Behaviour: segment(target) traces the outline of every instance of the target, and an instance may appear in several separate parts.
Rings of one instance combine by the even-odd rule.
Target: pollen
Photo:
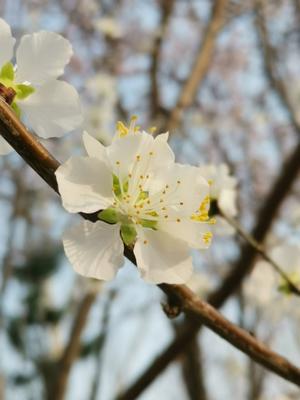
[[[157,127],[156,126],[152,126],[152,128],[151,126],[149,130],[150,134],[154,134],[157,130]]]
[[[176,220],[177,222],[181,222],[181,221],[178,217]]]
[[[120,161],[116,161],[116,165],[120,165]]]
[[[154,153],[152,151],[148,153],[150,154],[148,155],[153,156]]]
[[[148,242],[149,241],[145,240],[142,242],[146,245]]]
[[[131,172],[130,174],[129,172],[128,177],[131,178],[132,176]]]
[[[203,240],[205,244],[210,244],[213,234],[211,232],[207,232],[203,234]]]
[[[141,157],[140,155],[137,155],[136,158],[137,161],[140,161]]]
[[[168,217],[168,215],[165,215],[164,218],[167,219]]]
[[[212,179],[208,179],[208,184],[211,186],[213,184],[213,180]]]
[[[181,181],[179,180],[177,180],[177,184],[181,184]]]
[[[144,176],[142,175],[140,175],[140,179],[144,179]]]

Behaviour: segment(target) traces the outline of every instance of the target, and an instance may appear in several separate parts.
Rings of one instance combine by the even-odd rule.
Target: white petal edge
[[[64,208],[71,213],[81,212],[92,213],[108,207],[113,203],[112,192],[113,178],[111,172],[103,162],[94,158],[84,157],[71,157],[68,161],[63,164],[57,169],[55,173],[57,180],[59,192],[61,195]]]
[[[13,52],[15,41],[11,33],[11,29],[9,25],[2,19],[0,17],[0,50],[1,48],[0,57],[0,65],[1,67],[6,63],[10,61],[13,55]]]
[[[39,88],[31,95],[23,101],[17,102],[24,116],[25,121],[29,124],[36,134],[45,139],[52,137],[60,137],[79,128],[83,122],[83,118],[78,94],[74,87],[64,81],[52,80]]]
[[[82,137],[85,148],[88,155],[90,157],[96,158],[100,160],[109,166],[110,164],[107,154],[106,149],[106,147],[100,143],[97,139],[89,134],[85,130]]]
[[[104,280],[111,280],[116,274],[118,270],[124,263],[124,255],[123,257],[124,246],[119,234],[120,228],[119,224],[110,225],[100,221],[93,223],[89,221],[83,221],[78,225],[73,227],[66,232],[63,237],[63,244],[66,255],[74,269],[78,273],[86,277]]]
[[[0,155],[6,155],[12,152],[13,150],[13,149],[5,139],[1,136],[0,137]]]
[[[162,283],[179,284],[187,282],[192,274],[193,268],[192,259],[188,245],[184,242],[174,238],[166,233],[149,229],[138,228],[138,238],[134,248],[134,252],[139,270],[143,279],[148,282],[158,284]]]
[[[52,32],[41,31],[32,34],[28,34],[23,36],[16,52],[17,70],[16,80],[19,82],[29,81],[32,85],[40,85],[51,79],[56,78],[63,74],[65,65],[69,62],[73,52],[70,42],[59,34]]]

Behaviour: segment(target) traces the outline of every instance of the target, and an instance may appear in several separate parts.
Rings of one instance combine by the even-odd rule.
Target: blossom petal
[[[135,168],[135,173],[138,175],[145,174],[145,171],[150,172],[160,168],[165,168],[169,165],[174,162],[174,154],[170,147],[166,141],[166,136],[161,135],[154,139],[153,137],[145,132],[141,132],[129,135],[120,138],[116,138],[107,149],[109,159],[110,159],[114,169],[117,163],[119,169],[116,173],[124,178]],[[160,136],[164,136],[161,139]]]
[[[233,217],[237,215],[236,198],[237,192],[234,190],[227,189],[229,190],[222,190],[220,193],[218,201],[218,205],[221,211],[226,215],[231,216]]]
[[[0,136],[0,155],[4,155],[8,154],[13,151],[13,149],[9,144],[4,138]]]
[[[82,136],[84,145],[87,153],[90,157],[99,159],[107,165],[111,165],[110,164],[107,154],[106,147],[101,144],[96,138],[90,135],[85,131]]]
[[[137,262],[138,267],[144,280],[148,282],[159,284],[160,283],[169,283],[178,284],[185,283],[190,278],[193,269],[192,260],[188,245],[184,242],[173,237],[164,232],[156,231],[152,229],[140,229],[138,231],[138,239],[134,248],[134,252]]]
[[[211,231],[211,227],[206,223],[185,219],[187,220],[178,219],[181,221],[159,221],[157,225],[157,229],[167,233],[173,237],[179,240],[186,242],[191,248],[196,249],[207,249],[210,245]],[[209,236],[207,239],[207,233]]]
[[[10,61],[13,55],[13,47],[14,49],[15,40],[12,36],[10,27],[4,20],[0,18],[0,50],[1,48],[0,57],[0,66],[3,66],[5,63]]]
[[[165,193],[162,197],[163,202],[160,204],[167,207],[168,215],[170,218],[170,213],[180,217],[180,215],[183,217],[190,218],[193,213],[197,211],[201,203],[209,194],[209,186],[206,180],[200,175],[199,168],[194,166],[184,165],[175,162],[169,169],[161,169],[159,174],[156,175],[154,180],[150,183],[149,187],[150,197],[165,188]]]
[[[89,221],[83,221],[80,225],[73,227],[66,232],[63,237],[63,244],[66,255],[77,273],[87,277],[105,280],[110,280],[115,276],[119,268],[123,265],[124,259],[123,254],[124,246],[119,234],[120,228],[119,224],[110,225],[100,221],[93,223]]]
[[[41,31],[36,33],[24,35],[16,52],[17,67],[18,65],[16,80],[19,82],[24,82],[26,81],[33,85],[40,85],[51,79],[56,78],[63,74],[64,68],[69,61],[73,53],[71,43],[59,34],[52,32]]]
[[[52,80],[39,88],[31,95],[24,100],[19,102],[18,104],[26,119],[30,125],[41,138],[59,137],[78,128],[82,124],[83,120],[78,93],[71,85],[65,82],[56,80]]]
[[[64,208],[72,213],[81,212],[92,213],[110,206],[113,202],[112,193],[113,178],[111,172],[103,162],[94,158],[82,157],[71,157],[68,161],[59,167],[55,172],[58,184],[59,191],[61,195]]]

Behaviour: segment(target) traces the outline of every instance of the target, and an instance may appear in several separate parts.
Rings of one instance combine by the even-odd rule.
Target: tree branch
[[[164,291],[168,297],[176,299],[184,311],[191,312],[195,317],[195,321],[200,325],[202,323],[234,346],[271,371],[300,387],[300,370],[284,358],[275,353],[270,350],[263,344],[242,329],[236,326],[227,320],[216,310],[211,306],[198,298],[193,292],[184,285],[178,285],[162,284],[157,286]],[[29,159],[31,165],[46,182],[50,182],[57,190],[57,185],[52,184],[55,179],[54,170],[47,170],[47,163],[52,169],[57,162],[47,151],[26,129],[18,120],[13,111],[2,99],[0,102],[0,120],[4,117],[0,126],[1,132],[3,136],[25,160]],[[91,305],[96,294],[92,293],[89,297],[84,299],[74,323],[73,333],[69,344],[62,359],[64,371],[67,371],[66,377],[71,366],[70,362],[78,350],[81,331],[85,323],[87,312]],[[126,255],[136,264],[133,252],[127,248]],[[66,386],[66,379],[62,378],[62,384],[61,386],[64,390]],[[55,398],[61,399],[59,391]],[[255,250],[250,246],[251,251],[255,256]],[[223,297],[218,297],[214,301],[219,301]],[[121,395],[120,399],[129,398]],[[21,142],[24,137],[24,143]],[[298,157],[300,163],[300,157]]]
[[[259,243],[263,242],[282,203],[288,194],[300,171],[300,142],[283,166],[281,174],[276,179],[257,216],[257,223],[252,231],[252,235]],[[193,319],[189,321],[186,327],[153,361],[137,379],[128,390],[128,393],[141,393],[146,387],[152,383],[155,379],[185,348],[198,332],[202,325],[199,321]],[[210,294],[207,301],[216,308],[220,308],[226,301],[239,287],[245,277],[250,271],[256,256],[256,251],[249,243],[245,243],[242,248],[241,255],[231,271],[224,280],[220,287]]]
[[[97,295],[97,291],[89,291],[83,298],[79,306],[73,325],[68,344],[63,354],[56,367],[56,378],[53,387],[51,387],[51,393],[48,393],[49,399],[62,400],[65,398],[65,393],[67,388],[68,380],[71,369],[74,362],[78,357],[80,351],[81,337],[82,332],[86,324],[87,319],[91,308],[94,302]]]
[[[176,105],[173,109],[167,122],[164,130],[169,131],[173,131],[178,127],[183,111],[191,105],[195,97],[200,84],[205,78],[211,63],[218,34],[224,24],[225,11],[228,0],[216,0],[213,7],[211,18],[206,30],[203,41],[191,72],[188,78],[184,84],[181,91]]]
[[[170,19],[175,2],[175,0],[163,0],[161,3],[161,18],[160,31],[155,40],[153,47],[152,62],[150,70],[151,84],[151,96],[150,94],[151,102],[151,110],[152,118],[155,118],[157,112],[160,106],[158,78],[158,72],[160,63],[160,59],[161,51],[165,36],[167,31],[169,20]]]

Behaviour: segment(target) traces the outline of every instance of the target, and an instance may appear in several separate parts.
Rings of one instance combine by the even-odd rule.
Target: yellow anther
[[[149,241],[145,240],[142,242],[146,245],[148,242]]]
[[[180,184],[182,182],[179,180],[177,180],[177,184]]]
[[[119,134],[120,137],[122,137],[126,136],[129,132],[129,130],[122,121],[118,121],[116,125],[116,129]]]
[[[120,165],[120,161],[116,161],[116,165]]]
[[[149,153],[150,156],[153,156],[154,153],[151,151]]]
[[[137,161],[140,161],[141,157],[140,155],[137,155],[136,158]]]
[[[211,185],[213,184],[213,180],[212,179],[208,179],[208,184]]]
[[[181,221],[178,217],[176,221],[178,222],[182,222]]]
[[[165,215],[164,218],[167,219],[168,217],[168,215]]]
[[[154,126],[149,128],[149,132],[150,134],[154,134],[157,130],[157,127]]]
[[[214,235],[210,232],[207,232],[203,234],[203,240],[205,244],[209,244],[210,243],[213,236]]]

